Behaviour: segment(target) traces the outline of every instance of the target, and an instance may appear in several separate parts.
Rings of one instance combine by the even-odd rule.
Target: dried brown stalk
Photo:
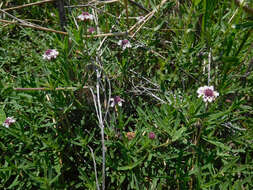
[[[12,24],[16,24],[24,27],[33,28],[39,30],[50,32],[59,33],[59,34],[68,35],[68,33],[66,32],[56,30],[47,28],[45,27],[37,26],[30,24],[19,23],[15,21],[11,21],[0,19],[0,23],[1,22]]]
[[[7,11],[14,10],[23,8],[31,6],[38,5],[51,2],[56,1],[54,0],[43,0],[45,1],[40,1],[32,3],[22,5],[14,7],[12,7],[4,9],[2,10]]]
[[[249,14],[253,15],[253,8],[252,8],[247,5],[242,5],[240,0],[235,0],[235,4],[240,7],[242,6],[242,9]]]
[[[14,90],[19,91],[54,91],[69,90],[77,90],[77,87],[64,87],[52,88],[41,87],[37,88],[13,88]],[[81,87],[85,89],[87,89],[91,87],[85,86]]]
[[[136,34],[143,26],[146,22],[152,18],[157,11],[158,10],[168,1],[166,0],[162,0],[162,2],[157,6],[156,7],[153,11],[149,12],[142,20],[138,22],[129,29],[130,34],[138,25],[140,25],[134,34],[131,35],[132,39]]]

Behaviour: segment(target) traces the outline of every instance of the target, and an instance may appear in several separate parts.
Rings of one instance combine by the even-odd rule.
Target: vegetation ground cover
[[[252,1],[208,0],[191,0],[97,1],[65,1],[65,8],[67,23],[63,34],[51,31],[61,31],[57,3],[53,2],[6,11],[7,8],[37,2],[36,0],[5,0],[0,3],[0,134],[0,189],[159,189],[253,189],[253,156],[253,108],[253,73],[253,41],[252,32],[253,26]],[[24,27],[28,22],[33,23],[37,27]],[[53,30],[46,32],[42,27]]]

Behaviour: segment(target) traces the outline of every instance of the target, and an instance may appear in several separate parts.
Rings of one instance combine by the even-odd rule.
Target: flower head
[[[54,59],[58,56],[59,52],[55,49],[48,49],[48,51],[47,49],[43,55],[43,59],[48,60]]]
[[[93,27],[92,27],[88,29],[87,32],[93,34],[95,32],[95,28]]]
[[[10,125],[16,122],[16,120],[12,117],[7,117],[3,124],[2,125],[7,128],[9,128]]]
[[[126,48],[131,48],[132,47],[130,43],[127,39],[123,39],[125,40],[119,40],[118,45],[122,47],[124,51]]]
[[[135,132],[128,132],[127,131],[126,136],[128,139],[128,140],[132,140],[135,136],[136,135]]]
[[[115,107],[113,106],[117,105],[121,107],[122,106],[122,102],[126,102],[118,96],[114,96],[116,97],[110,99],[110,107]]]
[[[199,88],[198,87],[197,94],[198,92],[198,97],[202,97],[204,102],[211,102],[215,100],[219,95],[219,93],[215,91],[214,92],[214,87],[212,86],[204,86]]]
[[[79,20],[84,21],[93,20],[94,18],[94,16],[93,15],[88,13],[89,12],[82,12],[82,14],[77,17]]]
[[[156,136],[154,132],[150,132],[149,135],[149,139],[155,139]]]

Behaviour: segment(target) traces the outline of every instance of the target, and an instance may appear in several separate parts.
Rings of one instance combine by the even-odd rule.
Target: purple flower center
[[[121,102],[121,98],[118,96],[117,95],[114,99],[114,100],[116,104],[120,102]]]
[[[4,123],[9,126],[10,125],[15,122],[13,120],[12,118],[6,118],[5,122]]]
[[[93,33],[95,30],[96,29],[92,27],[88,29],[89,34],[90,33]]]
[[[48,55],[50,55],[52,51],[53,50],[49,49],[47,50],[46,50],[45,54]]]
[[[5,123],[9,125],[11,124],[11,120],[7,118],[4,123]]]
[[[213,97],[214,95],[213,90],[209,89],[206,89],[204,92],[205,96],[209,97]]]
[[[155,139],[155,133],[154,132],[150,132],[149,135],[149,139]]]
[[[129,43],[129,41],[125,39],[126,40],[122,40],[122,45],[127,45],[125,44]]]
[[[89,13],[87,12],[82,12],[82,15],[85,16],[85,15],[89,16]]]

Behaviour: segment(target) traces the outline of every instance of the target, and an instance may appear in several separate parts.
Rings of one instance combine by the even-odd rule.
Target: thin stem
[[[27,24],[24,22],[20,23],[13,21],[11,21],[0,19],[0,22],[8,23],[12,24],[16,24],[21,26],[35,29],[49,32],[52,32],[64,35],[68,35],[68,34],[67,32],[59,31],[53,29],[45,28],[47,27],[36,26],[32,24]]]
[[[95,177],[96,181],[97,190],[100,190],[97,176],[96,163],[94,154],[93,149],[89,146],[88,146],[91,152],[94,166]]]
[[[8,11],[18,9],[27,7],[31,6],[38,5],[51,2],[56,1],[54,0],[43,0],[45,1],[40,1],[32,3],[22,5],[14,7],[4,9],[2,10]]]
[[[105,190],[105,152],[104,129],[102,113],[100,98],[100,89],[99,85],[101,73],[100,72],[97,68],[96,70],[97,74],[97,82],[96,86],[97,92],[97,98],[98,112],[99,116],[98,119],[99,119],[99,123],[101,131],[101,135],[102,151],[102,163],[103,161],[102,166],[102,190]]]
[[[212,55],[211,48],[208,55],[208,87],[210,85],[211,75],[211,69]]]
[[[68,90],[77,90],[77,87],[65,87],[51,88],[40,87],[36,88],[13,88],[14,90],[19,91],[53,91]],[[81,87],[84,88],[91,88],[87,86],[83,86],[85,87]]]

